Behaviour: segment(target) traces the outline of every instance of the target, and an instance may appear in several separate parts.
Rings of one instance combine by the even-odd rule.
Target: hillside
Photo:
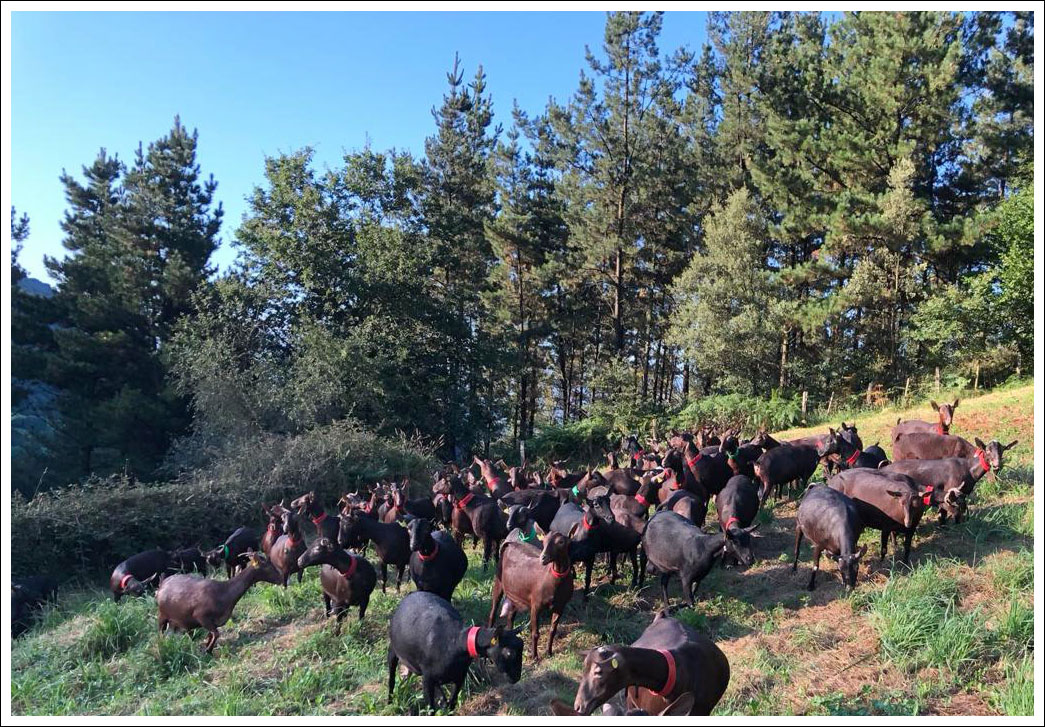
[[[913,545],[912,568],[877,558],[877,532],[864,534],[869,550],[855,593],[845,596],[833,564],[825,563],[816,592],[805,591],[810,557],[806,544],[797,575],[790,570],[795,505],[780,502],[763,514],[757,564],[747,570],[715,569],[702,583],[697,609],[678,611],[681,619],[709,633],[731,660],[732,682],[714,714],[1030,714],[1033,709],[1033,385],[962,401],[956,413],[955,432],[1005,441],[1019,439],[996,482],[981,481],[967,522],[940,528],[933,522],[923,523]],[[420,708],[420,683],[399,680],[393,704],[385,702],[387,621],[397,602],[395,592],[376,593],[362,625],[351,614],[340,637],[323,620],[318,578],[314,570],[285,591],[262,584],[246,596],[223,633],[214,657],[200,655],[202,638],[156,636],[154,600],[148,598],[113,603],[99,583],[63,593],[60,605],[47,611],[41,624],[12,645],[12,710],[17,714],[403,714]],[[660,595],[649,579],[640,593],[606,583],[600,569],[597,588],[586,606],[576,597],[564,615],[554,656],[535,666],[526,660],[520,684],[494,687],[469,678],[459,714],[548,714],[547,701],[556,696],[572,702],[582,662],[577,651],[603,643],[633,641],[647,624]],[[470,552],[471,567],[454,600],[466,619],[481,621],[488,615],[491,575],[478,567],[480,553]],[[856,420],[864,443],[888,442],[888,429],[898,416],[927,418],[932,410],[922,406],[908,412],[886,411]],[[825,428],[782,433],[785,438]]]

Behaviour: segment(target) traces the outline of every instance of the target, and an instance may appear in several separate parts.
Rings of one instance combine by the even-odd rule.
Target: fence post
[[[935,393],[938,394],[940,393],[940,388],[941,384],[940,377],[940,369],[937,365],[935,368]]]
[[[903,404],[905,407],[909,405],[909,389],[911,380],[908,376],[906,379],[904,392],[903,399]]]
[[[522,467],[526,467],[526,455],[525,440],[521,439],[519,441],[520,462]]]
[[[833,391],[830,395],[826,413],[829,418],[833,405]]]
[[[873,381],[869,382],[866,394],[865,401],[866,406],[870,407],[872,402],[873,390],[874,385]]]
[[[801,407],[803,424],[807,423],[806,422],[807,409],[808,399],[808,391],[802,391],[802,402]]]
[[[976,363],[974,385],[974,391],[978,391],[978,385],[980,374],[980,363],[978,360]]]

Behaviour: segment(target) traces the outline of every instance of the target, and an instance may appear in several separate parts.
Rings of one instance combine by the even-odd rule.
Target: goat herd
[[[560,619],[575,590],[574,566],[584,566],[583,599],[587,600],[595,557],[605,552],[613,583],[619,554],[631,560],[631,586],[642,587],[647,572],[659,574],[665,607],[632,645],[604,645],[587,652],[574,706],[552,701],[555,714],[588,714],[601,705],[610,713],[622,713],[607,702],[625,689],[627,714],[709,714],[726,689],[730,670],[726,656],[711,640],[668,615],[668,584],[677,574],[685,603],[692,606],[694,591],[718,560],[752,564],[755,516],[773,490],[791,487],[802,496],[797,510],[794,571],[803,537],[813,544],[812,591],[823,551],[837,560],[844,585],[852,589],[865,548],[856,545],[865,527],[881,531],[881,557],[885,559],[889,535],[904,537],[903,561],[907,562],[913,535],[926,509],[937,508],[940,520],[961,520],[976,482],[986,473],[1001,469],[1003,452],[1016,444],[971,442],[948,433],[957,402],[936,406],[937,422],[899,421],[892,431],[893,463],[879,446],[864,447],[855,428],[845,424],[822,435],[780,442],[763,432],[743,443],[734,429],[716,437],[706,428],[642,446],[634,434],[608,455],[609,468],[570,473],[558,461],[543,475],[475,457],[478,472],[450,464],[437,474],[429,496],[409,500],[407,483],[384,483],[340,498],[337,513],[328,512],[312,491],[290,502],[261,506],[269,522],[263,534],[242,526],[215,550],[147,551],[130,557],[115,568],[109,582],[114,599],[142,593],[155,582],[159,630],[206,628],[208,653],[240,598],[257,581],[286,585],[289,578],[319,564],[326,616],[336,616],[335,631],[351,607],[363,620],[378,573],[364,552],[372,544],[384,592],[390,567],[395,569],[397,592],[407,567],[417,590],[401,600],[389,622],[388,683],[390,702],[398,670],[421,675],[426,704],[453,710],[471,662],[485,659],[498,677],[518,682],[525,648],[514,625],[517,612],[529,612],[530,655],[538,662],[539,616],[551,613],[546,654],[551,655]],[[483,545],[483,568],[495,561],[489,616],[485,626],[468,626],[450,601],[468,566],[461,542],[468,537]],[[702,529],[712,497],[718,521],[712,535]],[[225,581],[186,573],[225,566]],[[829,475],[825,484],[807,484],[820,464]],[[306,543],[306,529],[314,531],[315,539]]]

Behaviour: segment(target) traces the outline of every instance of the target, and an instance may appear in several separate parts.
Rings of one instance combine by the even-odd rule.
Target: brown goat
[[[953,420],[954,411],[959,405],[959,399],[955,399],[954,403],[939,405],[934,401],[929,402],[938,415],[938,421],[934,423],[922,420],[915,420],[897,421],[891,432],[891,440],[894,444],[900,437],[915,433],[933,433],[941,435],[947,435]]]
[[[282,584],[285,589],[291,575],[296,572],[299,584],[302,578],[303,570],[298,564],[298,560],[301,554],[305,552],[306,546],[301,530],[300,521],[296,513],[291,510],[285,510],[281,518],[283,534],[279,536],[273,544],[269,556],[273,565],[282,573]]]
[[[546,655],[551,656],[559,621],[574,591],[574,577],[569,552],[570,538],[556,531],[546,534],[542,551],[538,553],[534,547],[526,543],[508,542],[502,546],[492,591],[488,627],[494,625],[502,595],[506,598],[503,613],[507,618],[509,628],[513,627],[515,612],[529,608],[533,660],[538,662],[539,614],[546,609],[551,611],[551,628]]]
[[[251,551],[247,556],[247,566],[229,580],[215,580],[193,575],[181,574],[171,576],[165,579],[156,592],[159,631],[162,635],[169,626],[175,629],[186,631],[203,627],[209,632],[203,648],[208,653],[212,652],[219,638],[218,628],[228,621],[235,606],[250,587],[258,582],[279,583],[286,579],[264,555]]]
[[[262,509],[268,520],[266,530],[260,541],[261,551],[271,558],[270,552],[273,545],[279,537],[282,531],[282,514],[285,510],[280,504],[274,505],[271,509],[262,504]]]

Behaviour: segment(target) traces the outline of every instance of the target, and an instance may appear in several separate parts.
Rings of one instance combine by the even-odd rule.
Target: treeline
[[[222,221],[213,181],[201,178],[194,138],[180,124],[126,165],[103,151],[80,179],[65,174],[67,259],[46,261],[59,289],[51,300],[15,292],[14,371],[27,401],[38,386],[51,393],[61,414],[46,455],[28,453],[16,466],[16,486],[32,492],[47,466],[56,482],[117,469],[142,476],[197,467],[268,432],[292,437],[350,417],[384,434],[402,431],[436,441],[442,458],[534,436],[541,425],[576,422],[609,409],[658,412],[714,392],[763,397],[808,391],[819,400],[943,372],[989,384],[1032,367],[1033,292],[1033,14],[1027,13],[852,13],[831,20],[817,13],[710,13],[706,47],[662,52],[660,13],[610,13],[601,52],[590,52],[575,93],[535,114],[495,112],[481,66],[468,81],[456,60],[422,156],[363,148],[326,172],[316,169],[309,149],[265,160],[265,174],[234,237],[240,255],[233,270],[216,278],[207,266]]]

